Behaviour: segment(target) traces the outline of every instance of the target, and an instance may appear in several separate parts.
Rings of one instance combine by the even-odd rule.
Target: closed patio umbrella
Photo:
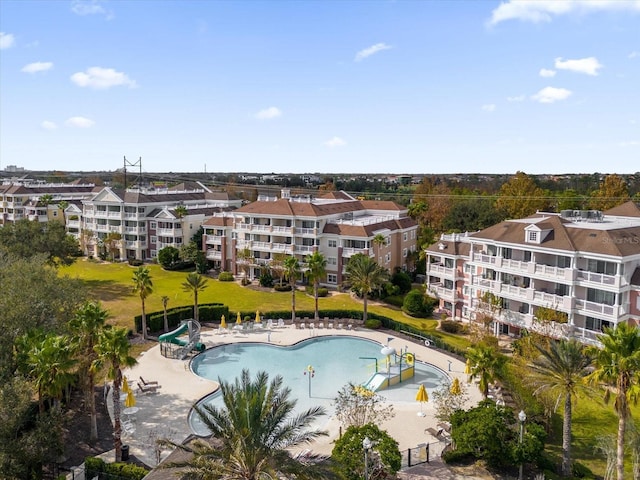
[[[226,320],[224,315],[221,316],[220,328],[227,328]]]
[[[238,310],[237,315],[236,324],[238,325],[242,323],[241,315],[239,311]]]
[[[421,411],[418,414],[418,416],[425,416],[425,414],[422,410],[422,407],[424,402],[428,402],[428,395],[426,390],[424,386],[424,384],[421,384],[416,395],[416,401],[420,402],[421,407]]]
[[[453,395],[459,395],[462,393],[459,378],[455,377],[453,381],[450,388],[450,393]]]
[[[125,404],[124,404],[126,408],[134,407],[136,404],[136,399],[133,393],[130,389],[125,400]]]
[[[256,315],[255,320],[256,323],[260,323],[261,322],[260,313],[259,311],[256,311]]]
[[[127,376],[123,377],[122,389],[121,389],[123,393],[127,393],[127,394],[132,391],[131,390],[126,377]]]

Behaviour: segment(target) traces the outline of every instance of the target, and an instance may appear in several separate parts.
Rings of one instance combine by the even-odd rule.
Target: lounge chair
[[[158,388],[161,386],[157,385],[143,385],[137,381],[137,385],[139,389],[142,393],[157,393]]]
[[[343,328],[343,324],[342,323],[338,323],[337,325],[337,329],[340,330]]]
[[[310,322],[309,325],[309,329],[315,329],[315,324],[314,322]]]
[[[331,321],[330,320],[327,324],[327,328],[329,329],[333,329],[334,327],[334,323]]]
[[[158,381],[147,381],[141,376],[139,377],[143,385],[147,386],[152,385],[159,385]]]
[[[136,429],[136,426],[130,421],[125,421],[121,423],[122,429],[125,436],[131,436],[135,433]]]
[[[281,318],[279,318],[278,321],[278,328],[285,328],[285,324],[283,319]]]
[[[318,328],[320,329],[324,329],[324,323],[323,321],[319,321],[318,324]]]
[[[305,323],[303,322],[302,321],[299,325],[300,330],[301,329],[305,329],[306,327]]]

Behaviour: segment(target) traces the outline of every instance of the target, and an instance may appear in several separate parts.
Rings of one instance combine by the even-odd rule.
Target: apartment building
[[[248,262],[247,268],[250,278],[256,278],[264,267],[268,267],[279,254],[286,256],[295,255],[303,265],[306,256],[317,250],[327,258],[327,278],[321,283],[331,286],[342,284],[347,262],[351,256],[360,253],[376,258],[379,264],[392,272],[397,268],[409,268],[408,260],[416,248],[417,223],[407,215],[407,208],[390,201],[358,200],[344,192],[330,192],[318,197],[291,197],[288,191],[284,190],[280,198],[263,197],[228,214],[215,215],[203,224],[205,234],[203,242],[207,258],[216,263],[216,268],[241,274],[243,262]],[[380,234],[385,240],[382,244],[374,244],[373,238]],[[249,260],[240,252],[250,252]]]
[[[221,212],[239,207],[243,202],[239,199],[235,199],[225,192],[215,192],[197,182],[197,185],[179,185],[170,189],[130,190],[122,190],[104,187],[91,198],[82,202],[82,211],[75,214],[78,205],[70,205],[68,212],[69,219],[77,217],[80,227],[76,234],[86,255],[98,255],[106,239],[116,237],[118,249],[115,258],[145,260],[155,258],[159,250],[167,246],[179,247],[188,242],[208,217]],[[74,220],[68,220],[70,232],[76,232]]]
[[[459,318],[473,320],[483,313],[490,313],[495,317],[494,334],[519,334],[522,329],[532,330],[554,337],[575,337],[586,343],[597,343],[597,335],[604,328],[621,322],[640,323],[640,208],[632,201],[607,211],[563,211],[559,214],[539,213],[523,219],[505,221],[479,232],[461,235],[445,235],[427,250],[427,288],[440,299],[440,306]],[[497,300],[491,313],[486,294]],[[548,321],[549,312],[559,321]]]

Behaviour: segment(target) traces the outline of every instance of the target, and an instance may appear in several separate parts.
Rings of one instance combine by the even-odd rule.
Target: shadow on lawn
[[[111,301],[123,298],[132,294],[132,288],[112,280],[85,280],[85,284],[95,297],[102,301]]]

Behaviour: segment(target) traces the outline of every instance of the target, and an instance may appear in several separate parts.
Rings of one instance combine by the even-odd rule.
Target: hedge
[[[96,477],[100,480],[110,480],[119,479],[126,480],[142,480],[150,471],[135,464],[123,463],[105,463],[102,459],[95,457],[87,457],[84,462],[85,466],[85,478],[94,478]]]
[[[229,311],[228,306],[220,303],[210,303],[198,305],[198,317],[200,322],[220,322],[222,315],[229,319]],[[193,319],[193,306],[183,306],[181,307],[175,307],[167,310],[167,318],[170,331],[175,328],[180,324],[182,320]],[[164,311],[148,313],[146,317],[147,323],[147,328],[152,332],[159,332],[164,330]],[[141,315],[134,316],[134,321],[136,332],[140,332],[142,319]]]

